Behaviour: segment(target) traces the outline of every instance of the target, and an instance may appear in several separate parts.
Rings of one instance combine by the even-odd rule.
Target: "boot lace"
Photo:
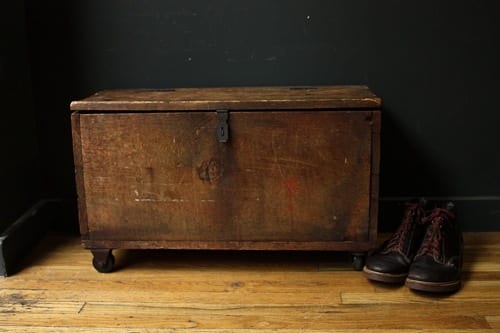
[[[408,238],[412,229],[413,223],[416,218],[417,223],[423,223],[423,219],[424,211],[422,207],[417,203],[406,203],[407,209],[404,217],[402,222],[396,231],[393,235],[388,242],[384,252],[395,251],[404,252],[404,248]]]
[[[454,214],[449,211],[445,209],[440,208],[436,208],[430,215],[423,219],[425,223],[431,223],[427,229],[422,245],[417,254],[417,256],[423,256],[427,255],[431,256],[436,259],[441,258],[442,254],[442,246],[441,246],[443,237],[442,232],[443,225],[449,221],[454,218]]]

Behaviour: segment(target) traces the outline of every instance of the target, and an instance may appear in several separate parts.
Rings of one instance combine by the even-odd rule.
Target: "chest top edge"
[[[311,109],[377,109],[381,107],[381,99],[374,94],[367,86],[293,86],[271,87],[226,87],[204,88],[146,89],[133,89],[105,90],[83,99],[72,102],[70,106],[72,111],[148,111],[152,110],[161,111],[204,111],[225,109],[230,110],[288,110]]]

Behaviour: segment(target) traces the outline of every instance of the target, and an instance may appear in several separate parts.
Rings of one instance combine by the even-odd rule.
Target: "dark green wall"
[[[103,88],[157,88],[187,86],[351,84],[367,84],[383,99],[383,111],[381,196],[388,202],[416,195],[458,199],[464,218],[462,222],[467,230],[500,230],[500,147],[498,98],[500,71],[500,2],[487,0],[402,1],[392,0],[315,0],[247,1],[83,0],[57,3],[28,0],[29,44],[39,125],[46,194],[60,196],[74,196],[68,105],[71,99],[80,98]]]
[[[0,154],[1,158],[0,167],[0,233],[13,222],[27,209],[37,201],[39,189],[38,182],[38,158],[36,125],[31,93],[31,84],[29,74],[29,64],[27,58],[25,18],[25,9],[22,1],[8,1],[3,3],[0,12],[0,100],[1,104],[0,129]]]

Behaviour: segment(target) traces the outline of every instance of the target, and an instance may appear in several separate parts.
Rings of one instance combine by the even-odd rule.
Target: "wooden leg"
[[[93,265],[95,269],[99,272],[104,273],[108,273],[112,271],[115,259],[112,253],[112,249],[91,249],[91,251],[93,255]]]

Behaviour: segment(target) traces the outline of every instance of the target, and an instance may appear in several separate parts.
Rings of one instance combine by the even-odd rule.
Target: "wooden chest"
[[[88,98],[71,103],[73,138],[80,225],[83,245],[94,253],[93,265],[101,272],[111,271],[113,264],[112,249],[209,249],[252,250],[325,250],[348,251],[355,253],[355,268],[361,268],[364,253],[375,245],[377,230],[380,114],[380,100],[365,86],[316,86],[310,87],[258,87],[146,90],[116,90],[100,92]]]

